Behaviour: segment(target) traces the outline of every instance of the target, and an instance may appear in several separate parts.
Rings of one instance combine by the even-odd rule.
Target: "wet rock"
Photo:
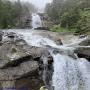
[[[79,44],[81,46],[89,46],[90,44],[90,38],[88,38],[86,39]]]
[[[79,38],[83,38],[87,37],[87,35],[80,35]]]
[[[33,47],[35,46],[31,47],[29,53],[30,51],[30,53],[33,57],[35,59],[38,61],[41,59],[43,59],[45,57],[47,57],[47,61],[49,61],[51,57],[50,53],[47,49],[47,48]],[[41,58],[39,59],[37,58]]]
[[[77,59],[76,55],[75,55],[73,50],[69,49],[64,50],[66,49],[62,49],[51,47],[47,45],[47,47],[46,45],[47,49],[52,51],[52,53],[56,55],[56,54],[60,54],[64,55],[69,56],[72,58]]]
[[[2,39],[4,32],[0,31],[0,41],[2,41]]]
[[[3,36],[3,43],[18,43],[18,41],[21,42],[19,41],[23,41],[23,39],[22,35],[17,34],[13,32],[5,32]],[[24,41],[25,43],[25,40]]]
[[[27,47],[27,42],[25,40],[21,39],[16,39],[15,42],[16,45],[19,46],[25,46],[26,45]]]
[[[15,88],[24,88],[25,86],[26,89],[31,88],[28,90],[33,90],[33,88],[36,88],[34,87],[39,88],[40,87],[39,84],[42,82],[39,80],[38,67],[39,67],[37,62],[35,61],[29,61],[25,62],[16,67],[12,67],[7,69],[8,68],[0,70],[0,82],[3,88],[5,89],[6,87],[6,89],[9,88],[9,89],[13,88],[17,89]],[[29,82],[29,87],[27,86],[28,84]],[[38,90],[39,89],[34,89],[34,90]],[[19,83],[21,84],[16,84]],[[23,80],[24,78],[24,82]],[[36,85],[38,84],[38,86]],[[31,78],[28,78],[29,77]],[[1,82],[2,81],[4,82]],[[37,84],[36,83],[37,81]]]
[[[1,50],[0,55],[0,68],[4,68],[8,66],[12,66],[15,65],[13,66],[17,65],[17,64],[22,62],[26,60],[26,59],[30,59],[31,57],[32,56],[28,54],[21,46],[17,46],[13,44],[2,44],[4,45],[0,46],[0,52]]]
[[[16,34],[17,33],[12,32],[8,32],[10,33],[7,33],[7,36],[10,38],[15,38]]]
[[[44,85],[42,80],[40,80],[38,79],[39,75],[38,77],[32,76],[34,77],[27,77],[20,79],[16,80],[15,84],[17,89],[20,90],[39,90],[39,88],[43,85]]]
[[[0,83],[2,88],[14,88],[12,87],[19,88],[25,86],[27,88],[29,88],[29,90],[39,90],[40,88],[40,86],[44,85],[43,82],[43,76],[44,74],[45,78],[44,80],[48,80],[49,83],[48,77],[46,76],[48,76],[52,77],[53,67],[52,68],[53,59],[49,52],[46,48],[41,48],[37,47],[29,46],[24,39],[18,37],[18,35],[14,33],[11,33],[9,37],[6,36],[6,41],[3,41],[3,45],[1,46],[0,47]],[[44,67],[47,67],[46,71],[45,71]],[[8,38],[12,39],[13,40],[8,40]],[[46,72],[50,72],[50,76],[49,73]],[[51,82],[51,77],[50,80]],[[40,73],[41,71],[41,75]],[[30,86],[29,84],[30,82]],[[45,63],[46,62],[48,63]]]
[[[82,58],[86,58],[89,62],[90,60],[90,48],[86,47],[82,47],[84,48],[78,48],[74,51],[78,56],[78,57]]]
[[[39,28],[35,28],[35,30],[49,30],[49,28],[47,27],[37,27]]]
[[[20,78],[23,78],[29,76],[38,75],[38,67],[39,67],[37,62],[35,61],[28,61],[23,63],[22,63],[19,65],[15,67],[11,67],[3,69],[0,69],[0,80],[5,81],[12,80],[16,80]]]
[[[55,41],[57,45],[63,45],[62,41],[60,40],[62,39],[56,39]]]

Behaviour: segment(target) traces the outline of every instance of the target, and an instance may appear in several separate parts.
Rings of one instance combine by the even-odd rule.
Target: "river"
[[[51,54],[53,57],[54,61],[53,65],[54,71],[52,77],[52,85],[54,90],[90,90],[90,64],[86,59],[82,58],[77,58],[79,57],[73,58],[68,55],[68,53],[72,52],[70,53],[72,53],[74,48],[76,47],[72,47],[77,44],[77,41],[76,44],[74,43],[76,42],[72,40],[75,39],[79,41],[78,42],[82,41],[84,39],[80,39],[73,37],[71,38],[74,38],[70,40],[69,39],[70,43],[66,43],[64,42],[67,42],[67,40],[63,42],[65,43],[66,44],[62,45],[58,45],[52,40],[51,39],[39,34],[39,33],[44,32],[46,31],[39,31],[35,30],[31,29],[33,30],[13,30],[14,32],[19,34],[22,35],[23,35],[23,37],[28,44],[33,46],[42,47],[46,47],[47,45],[53,48],[55,48],[63,50],[65,53],[66,54],[57,53],[53,53],[53,50],[49,49],[48,49]],[[71,39],[67,37],[67,35],[62,39],[66,38]],[[8,31],[13,31],[11,30],[10,30]]]
[[[78,48],[78,43],[79,43],[85,39],[87,38],[85,38],[81,39],[77,36],[65,34],[66,35],[60,34],[62,35],[58,35],[54,33],[48,31],[38,30],[33,30],[35,29],[42,26],[41,20],[39,16],[40,15],[34,14],[32,14],[32,27],[33,27],[32,29],[24,30],[25,29],[18,30],[14,29],[8,30],[6,31],[12,32],[12,31],[23,36],[23,39],[30,45],[38,47],[45,47],[49,46],[48,49],[54,60],[53,66],[54,70],[52,77],[51,75],[52,79],[51,86],[54,88],[50,88],[48,87],[50,86],[46,87],[50,89],[47,90],[90,90],[90,64],[86,59],[82,58],[78,58],[76,54],[73,53],[73,51],[77,46]],[[56,36],[58,38],[60,37],[63,43],[63,45],[57,45],[57,43],[51,38],[50,37],[52,36]],[[55,48],[59,50],[61,50],[65,53],[63,54],[59,52],[55,53],[53,51]],[[70,56],[75,56],[73,57]]]

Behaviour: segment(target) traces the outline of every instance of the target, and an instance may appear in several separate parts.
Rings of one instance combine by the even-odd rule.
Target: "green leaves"
[[[28,3],[29,4],[23,3],[21,3],[20,1],[12,2],[8,1],[10,0],[0,0],[0,28],[4,28],[2,29],[7,28],[12,28],[16,27],[21,28],[22,26],[22,24],[24,21],[25,16],[29,16],[28,15],[30,16],[30,11],[34,11],[34,6],[33,5]]]
[[[71,30],[74,28],[75,28],[76,32],[84,33],[85,32],[90,31],[90,0],[53,0],[53,2],[47,7],[47,11],[46,11],[49,17],[51,17],[51,19],[54,23],[58,25],[59,24],[60,24],[59,28],[60,27],[66,28]]]
[[[78,31],[76,32],[81,33],[82,33],[90,31],[90,11],[86,10],[88,11],[85,11],[81,12],[81,16],[79,22],[78,20],[77,25]]]

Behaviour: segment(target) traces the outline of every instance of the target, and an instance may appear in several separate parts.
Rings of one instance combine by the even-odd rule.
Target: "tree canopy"
[[[12,2],[8,0],[0,0],[0,28],[9,28],[16,27],[16,26],[20,27],[22,23],[22,21],[25,17],[25,16],[30,15],[30,13],[36,10],[34,6],[32,4],[28,3],[29,4],[25,3],[22,3],[18,0],[19,1]],[[22,19],[22,20],[20,19],[21,17]]]
[[[53,0],[52,3],[48,4],[47,5],[45,9],[46,12],[51,19],[55,24],[60,24],[61,27],[67,28],[71,29],[69,28],[77,28],[77,32],[84,31],[90,31],[90,0]]]

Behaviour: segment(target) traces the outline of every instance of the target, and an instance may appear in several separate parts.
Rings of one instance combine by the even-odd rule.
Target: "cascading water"
[[[80,59],[76,60],[72,58],[68,57],[70,56],[66,56],[59,54],[55,55],[53,55],[54,61],[54,67],[53,82],[54,90],[90,90],[90,63],[84,59]]]
[[[42,26],[42,23],[39,15],[37,14],[32,14],[32,28],[35,29]]]
[[[67,55],[63,55],[60,53],[54,54],[50,48],[50,52],[53,57],[54,61],[53,65],[54,69],[53,75],[52,78],[52,85],[54,88],[54,90],[90,90],[90,64],[86,59],[82,59],[78,58],[75,59],[69,56],[68,57],[68,52]],[[45,38],[41,36],[37,35],[31,31],[32,32],[28,31],[18,31],[18,33],[23,35],[25,40],[26,40],[28,44],[35,46],[42,47],[46,47],[44,46],[48,45],[55,48],[62,49],[63,49],[64,52],[65,50],[69,48],[66,47],[62,48],[64,46],[57,46],[55,42],[47,38]],[[46,73],[45,71],[44,73]],[[53,90],[52,88],[51,90]],[[72,51],[72,48],[71,49]]]

